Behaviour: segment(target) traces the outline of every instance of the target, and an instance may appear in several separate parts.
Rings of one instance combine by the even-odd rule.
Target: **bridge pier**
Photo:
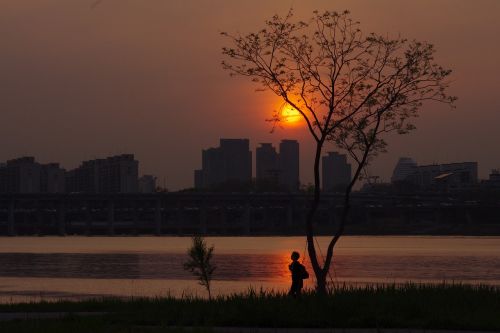
[[[371,225],[372,223],[372,218],[371,209],[367,207],[365,209],[365,218],[366,224]]]
[[[293,215],[294,213],[293,200],[290,200],[287,206],[286,213],[286,228],[288,228],[292,226],[293,224]]]
[[[57,214],[57,225],[58,233],[61,237],[66,235],[66,221],[65,206],[63,202],[62,201],[58,203]]]
[[[115,232],[114,228],[115,214],[114,201],[112,200],[111,199],[108,203],[108,234],[109,236],[113,236]]]
[[[330,204],[328,207],[328,226],[334,226],[336,221],[336,208],[334,204]]]
[[[86,220],[85,227],[85,233],[87,236],[91,236],[92,232],[92,230],[91,232],[93,222],[92,219],[92,214],[91,210],[90,203],[89,201],[86,202],[85,213],[85,222]]]
[[[220,203],[219,212],[219,225],[220,225],[223,232],[227,234],[227,227],[228,229],[227,222],[227,211],[224,205]]]
[[[16,235],[15,220],[15,202],[14,200],[10,200],[9,204],[8,213],[8,221],[7,230],[8,236],[14,236]]]
[[[184,208],[181,202],[179,202],[177,208],[178,234],[181,235],[183,234],[183,226],[185,221],[184,220]]]
[[[244,208],[243,221],[244,232],[246,235],[250,234],[251,228],[251,205],[249,201],[246,201],[245,204]]]
[[[435,209],[434,212],[434,223],[437,225],[441,223],[444,223],[443,215],[440,209]]]
[[[199,215],[200,233],[203,235],[207,234],[207,206],[205,201],[203,201],[199,209]]]
[[[161,235],[162,214],[161,211],[161,200],[159,199],[157,199],[155,205],[155,234],[157,235]]]
[[[133,228],[132,232],[134,236],[136,236],[138,235],[139,223],[137,202],[135,200],[132,206],[133,206]]]
[[[267,205],[264,204],[262,207],[262,220],[264,228],[268,228],[269,217],[268,216],[268,209]]]
[[[35,232],[37,235],[41,235],[42,234],[43,218],[42,209],[40,204],[37,200],[35,203],[36,215],[36,223]]]
[[[465,212],[465,214],[466,224],[471,225],[473,224],[473,220],[471,212],[468,208]]]

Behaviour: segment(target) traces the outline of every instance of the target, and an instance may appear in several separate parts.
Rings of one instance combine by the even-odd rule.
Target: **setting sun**
[[[291,106],[287,104],[287,105],[283,106],[281,110],[281,118],[284,124],[294,125],[298,123],[299,123],[302,118],[301,114],[296,109]]]

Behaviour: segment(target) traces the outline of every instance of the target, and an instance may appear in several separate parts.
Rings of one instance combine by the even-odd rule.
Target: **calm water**
[[[190,244],[190,238],[171,237],[18,237],[14,238],[0,238],[0,302],[21,301],[39,299],[81,298],[99,296],[151,296],[193,294],[204,295],[203,291],[192,277],[182,269],[182,263],[187,259],[185,253]],[[334,283],[385,283],[411,281],[421,282],[450,281],[472,283],[500,284],[500,237],[344,237],[338,245],[330,279]],[[215,260],[217,268],[214,280],[215,293],[228,293],[246,290],[250,287],[280,290],[286,290],[290,279],[287,267],[291,250],[304,251],[305,241],[303,237],[227,237],[223,238],[207,238],[208,243],[215,245]],[[318,241],[322,250],[326,248],[328,238],[319,236]],[[308,279],[305,286],[313,287],[314,280]],[[307,258],[304,263],[309,266]]]

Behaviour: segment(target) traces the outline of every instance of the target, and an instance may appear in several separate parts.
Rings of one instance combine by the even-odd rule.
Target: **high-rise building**
[[[473,186],[478,183],[478,166],[477,162],[463,162],[443,164],[437,164],[418,166],[411,158],[400,158],[391,178],[392,183],[404,182],[413,185],[416,189],[425,190],[455,190]]]
[[[81,166],[68,172],[66,177],[67,189],[68,192],[96,193],[133,193],[138,192],[138,166],[139,162],[134,159],[134,154],[123,154],[102,159],[99,159],[82,162]]]
[[[10,160],[0,166],[0,192],[5,193],[61,193],[65,191],[65,170],[59,167],[58,163],[41,164],[35,161],[35,157],[22,157],[16,159]]]
[[[210,148],[202,151],[202,170],[195,170],[195,187],[200,188],[208,188],[230,182],[234,182],[244,184],[250,183],[252,178],[252,155],[249,149],[249,139],[220,139],[220,146],[216,148]]]
[[[249,148],[249,139],[220,139],[220,148],[222,153],[226,171],[225,176],[226,180],[238,181],[243,183],[247,182],[251,182],[252,176],[252,154]]]
[[[395,167],[392,174],[391,181],[393,183],[404,181],[410,176],[414,174],[416,172],[417,168],[417,164],[413,159],[406,157],[400,157]]]
[[[0,170],[0,191],[4,193],[40,193],[40,164],[35,162],[34,157],[22,157],[16,159],[8,160]]]
[[[108,157],[101,163],[99,171],[99,193],[134,193],[138,192],[138,161],[134,159],[134,154],[123,154],[116,156]]]
[[[197,189],[201,189],[204,187],[203,182],[203,170],[199,169],[198,169],[194,171],[194,188]]]
[[[141,193],[152,193],[156,192],[156,182],[157,178],[155,176],[149,175],[144,175],[138,179],[138,191]]]
[[[329,192],[338,191],[344,191],[346,187],[347,187],[351,180],[351,165],[347,161],[347,156],[336,152],[328,152],[328,155],[322,157],[322,187],[323,191]]]
[[[278,178],[280,173],[279,160],[279,156],[275,149],[271,143],[261,143],[261,146],[256,148],[256,178],[257,182],[265,182],[278,183]]]
[[[95,160],[83,161],[79,167],[75,169],[71,170],[66,173],[66,191],[70,193],[99,193],[99,165],[104,161],[103,159]]]
[[[220,148],[210,148],[202,151],[202,162],[201,177],[199,177],[201,180],[201,188],[208,188],[214,186],[214,185],[223,183],[225,180],[224,176],[225,170],[225,164],[222,153]]]
[[[66,189],[65,182],[65,177],[66,171],[57,163],[50,163],[48,164],[42,164],[40,170],[40,192],[45,193],[64,193]]]
[[[461,162],[457,163],[434,165],[418,166],[416,173],[410,177],[421,189],[437,188],[440,189],[459,189],[472,186],[478,183],[478,166],[477,162]]]
[[[280,144],[279,161],[280,173],[279,177],[281,185],[285,187],[289,191],[297,191],[300,185],[299,176],[299,143],[295,140],[282,140]]]
[[[489,175],[489,179],[483,181],[482,184],[483,187],[495,189],[500,189],[500,169],[493,169]]]

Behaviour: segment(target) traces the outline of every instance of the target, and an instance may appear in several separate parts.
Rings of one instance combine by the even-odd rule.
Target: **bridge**
[[[202,193],[176,192],[171,193],[137,194],[0,194],[0,235],[140,235],[180,235],[200,233],[210,235],[233,235],[304,234],[305,217],[312,197],[305,194],[273,193]],[[438,195],[421,197],[411,196],[389,196],[353,194],[349,225],[352,231],[362,233],[364,229],[377,233],[378,229],[403,230],[411,226],[424,230],[445,225],[461,224],[472,225],[485,222],[500,230],[499,206],[487,206],[474,202],[459,201]],[[343,207],[343,195],[323,195],[315,220],[316,230],[319,234],[330,234],[334,231]]]

